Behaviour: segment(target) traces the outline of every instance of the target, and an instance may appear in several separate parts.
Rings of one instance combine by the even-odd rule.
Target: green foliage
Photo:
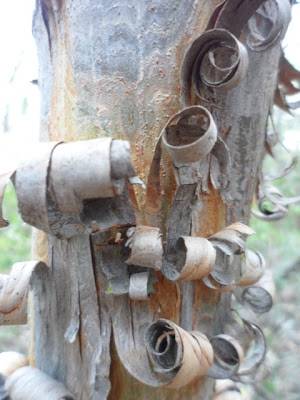
[[[14,189],[12,185],[9,185],[6,192],[4,202],[4,217],[9,220],[10,224],[8,227],[0,231],[0,272],[6,272],[9,270],[13,263],[20,261],[25,261],[30,259],[31,237],[31,228],[22,221],[19,213],[18,212],[17,201]]]

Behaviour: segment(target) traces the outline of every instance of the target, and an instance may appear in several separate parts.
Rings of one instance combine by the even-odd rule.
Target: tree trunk
[[[41,0],[37,5],[34,20],[34,33],[37,43],[40,66],[39,85],[41,92],[41,140],[65,141],[106,137],[126,139],[131,143],[134,164],[138,175],[146,182],[157,141],[162,129],[171,115],[182,109],[180,73],[183,59],[188,46],[203,32],[216,5],[217,0],[155,1]],[[152,387],[140,382],[138,356],[143,351],[143,333],[146,326],[158,318],[166,318],[176,322],[188,330],[199,330],[209,335],[221,330],[230,298],[206,287],[202,282],[173,284],[158,273],[155,292],[148,302],[130,301],[127,295],[115,296],[105,292],[105,267],[109,266],[115,270],[124,268],[124,260],[117,247],[108,245],[108,236],[97,234],[85,238],[85,246],[76,238],[65,240],[49,237],[47,260],[50,266],[49,271],[37,271],[33,284],[35,297],[34,314],[34,346],[32,363],[55,378],[63,382],[78,399],[114,399],[207,400],[212,398],[213,384],[212,379],[203,379],[176,391],[169,389]],[[217,123],[219,134],[227,141],[232,161],[229,173],[231,202],[227,201],[210,185],[208,192],[197,196],[195,186],[190,185],[183,194],[176,192],[176,213],[162,213],[159,222],[162,231],[176,238],[181,235],[209,236],[227,224],[237,221],[248,222],[250,207],[264,152],[265,131],[277,80],[277,68],[281,47],[277,44],[261,54],[249,51],[249,68],[246,76],[236,88],[220,92],[211,110]],[[164,161],[162,179],[165,208],[170,209],[175,190],[169,161]],[[149,224],[148,215],[144,211],[145,192],[137,188],[136,195],[140,211],[136,211],[137,223]],[[79,333],[77,338],[68,342],[65,334],[74,312],[78,312]],[[45,254],[45,243],[38,234],[38,253]],[[79,267],[74,273],[68,259],[77,259]],[[74,310],[74,303],[79,303],[79,310]],[[92,256],[85,251],[91,246]],[[187,198],[193,206],[187,206]]]

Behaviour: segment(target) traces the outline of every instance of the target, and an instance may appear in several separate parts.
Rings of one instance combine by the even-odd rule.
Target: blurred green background
[[[20,261],[25,261],[30,260],[31,252],[31,229],[27,224],[23,223],[17,210],[17,202],[15,192],[11,183],[7,188],[4,200],[4,217],[10,222],[10,226],[0,231],[0,273],[7,273],[11,267],[13,263]],[[0,326],[0,351],[17,350],[27,353],[28,348],[28,337],[29,335],[28,328],[24,326]]]
[[[260,400],[300,400],[300,280],[300,205],[290,206],[289,214],[285,219],[275,222],[265,222],[252,218],[250,223],[257,233],[247,242],[250,248],[261,251],[274,274],[277,290],[275,305],[270,312],[258,318],[257,322],[263,329],[268,342],[269,348],[265,365],[258,374],[257,379],[252,387],[244,388],[245,399]],[[21,152],[25,152],[25,145],[30,145],[30,141],[37,140],[39,119],[39,96],[37,87],[29,82],[38,78],[34,44],[31,35],[31,18],[35,0],[23,2],[16,0],[0,3],[0,47],[4,62],[0,63],[0,85],[1,89],[0,106],[0,139],[13,142],[13,146],[18,147]],[[29,260],[31,256],[31,229],[22,222],[18,213],[15,194],[12,185],[6,191],[4,206],[4,215],[11,223],[9,227],[0,231],[0,273],[7,273],[14,262]],[[284,146],[276,145],[276,161],[267,156],[264,162],[264,172],[275,174],[290,162],[293,156],[300,156],[300,120],[299,113],[292,117],[275,109],[274,116],[276,129]],[[27,351],[29,340],[28,327],[10,327],[0,326],[0,351],[13,350]],[[300,5],[295,5],[293,13],[293,19],[283,45],[286,55],[296,67],[300,68],[300,38],[299,31]],[[278,180],[273,183],[287,196],[300,195],[300,162],[287,177]],[[0,161],[4,158],[2,153]]]
[[[20,215],[17,211],[17,202],[15,192],[11,183],[6,191],[4,202],[4,217],[10,222],[10,226],[4,230],[1,231],[0,238],[0,272],[3,273],[8,271],[13,263],[20,261],[25,261],[30,259],[31,235],[31,230],[29,226],[22,222]]]

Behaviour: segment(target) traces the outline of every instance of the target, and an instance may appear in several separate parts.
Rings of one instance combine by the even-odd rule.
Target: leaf
[[[283,54],[280,60],[278,81],[278,85],[275,92],[274,100],[274,104],[276,105],[284,111],[288,112],[290,115],[292,110],[297,110],[300,106],[300,101],[290,102],[287,100],[287,96],[299,93],[300,89],[299,85],[300,83],[300,71],[293,67]],[[298,84],[298,86],[293,85],[295,80]]]
[[[289,95],[299,93],[300,89],[300,88],[294,86],[293,81],[297,81],[299,84],[300,80],[300,71],[295,68],[287,59],[283,53],[280,60],[279,69],[279,75],[278,80],[279,86],[285,95]]]

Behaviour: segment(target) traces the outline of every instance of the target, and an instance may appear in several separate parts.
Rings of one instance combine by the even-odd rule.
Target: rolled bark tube
[[[33,271],[40,262],[34,261],[22,262],[14,264],[9,275],[0,275],[0,325],[12,325],[27,324],[27,304],[30,279]]]
[[[245,252],[245,256],[241,264],[241,273],[238,285],[243,286],[247,286],[252,285],[259,281],[262,276],[263,276],[265,268],[265,262],[264,258],[261,253],[248,249]]]
[[[291,5],[289,0],[268,0],[261,5],[256,11],[253,16],[249,19],[246,30],[247,34],[246,42],[248,47],[253,51],[264,51],[275,44],[284,37],[291,17]],[[264,19],[267,23],[263,23]]]
[[[252,285],[244,288],[236,288],[234,293],[238,301],[249,306],[254,312],[258,314],[262,314],[267,312],[271,309],[273,305],[273,301],[275,294],[275,286],[271,270],[267,269],[258,282]]]
[[[166,277],[171,280],[182,280],[184,281],[197,280],[209,275],[213,268],[216,258],[216,251],[211,243],[206,238],[184,236],[179,238],[176,244],[176,256],[173,269],[169,268],[163,271]]]
[[[79,213],[82,208],[82,201],[92,199],[113,197],[122,193],[125,183],[125,179],[135,175],[131,162],[129,144],[125,141],[113,141],[109,138],[102,138],[92,140],[71,142],[62,144],[56,148],[52,155],[50,171],[51,192],[60,211],[64,213]]]
[[[75,400],[75,397],[65,388],[63,384],[55,380],[38,369],[30,367],[24,367],[17,370],[11,375],[8,378],[5,385],[6,389],[12,400],[41,400],[39,399],[48,400]]]
[[[0,353],[0,374],[6,377],[10,375],[16,370],[27,365],[28,365],[28,360],[26,356],[20,353],[12,351],[7,351],[9,352],[4,352]]]
[[[211,113],[206,108],[199,106],[193,106],[184,109],[171,117],[162,132],[162,144],[170,156],[175,166],[180,166],[192,163],[197,162],[207,156],[211,151],[217,139],[217,129]]]
[[[19,209],[23,220],[27,223],[37,228],[47,232],[49,231],[47,194],[48,184],[49,165],[54,148],[60,143],[56,142],[50,142],[48,143],[41,143],[31,153],[29,158],[21,163],[16,172],[15,181],[15,185],[17,196]]]
[[[236,287],[234,283],[232,284],[227,285],[223,285],[216,281],[211,274],[203,278],[203,281],[206,286],[211,289],[216,290],[220,292],[226,293],[227,292],[232,292],[235,288]]]
[[[232,254],[237,253],[244,252],[246,239],[251,235],[254,234],[254,230],[246,225],[240,222],[236,222],[228,226],[222,230],[214,234],[208,238],[214,245],[219,245],[217,244],[223,243],[228,245],[228,249]]]
[[[187,332],[170,320],[160,319],[149,326],[145,334],[145,338],[146,346],[151,363],[155,372],[158,374],[169,377],[170,380],[166,387],[173,388],[179,388],[187,385],[201,376],[205,376],[213,361],[213,350],[206,336],[199,332]]]
[[[131,300],[141,301],[146,300],[148,300],[149,297],[153,291],[153,289],[150,271],[145,272],[135,273],[130,276],[129,285],[129,296]]]
[[[237,283],[234,274],[234,270],[232,266],[235,260],[234,255],[244,253],[246,244],[246,238],[255,232],[249,227],[239,222],[236,222],[209,237],[208,241],[212,244],[216,251],[216,255],[215,266],[209,275],[203,278],[205,285],[215,290],[224,291],[233,290],[236,286]]]
[[[279,220],[283,218],[287,215],[288,211],[289,205],[299,203],[300,201],[300,196],[290,197],[286,197],[275,187],[271,185],[267,185],[259,189],[258,196],[258,211],[254,210],[252,211],[253,215],[260,219],[265,220]]]
[[[205,87],[222,88],[228,90],[239,84],[240,81],[245,77],[248,67],[248,52],[244,45],[232,34],[228,30],[222,29],[213,29],[205,32],[192,43],[185,56],[182,69],[183,96],[186,104],[190,104],[190,95],[192,86],[197,96],[202,97],[202,92]]]
[[[130,255],[126,262],[127,264],[140,266],[150,268],[156,270],[160,270],[162,266],[163,248],[161,234],[159,228],[151,227],[141,225],[134,228],[130,228],[127,232],[128,239],[126,244],[130,249]]]
[[[241,363],[244,358],[244,353],[243,349],[240,344],[236,339],[229,335],[225,334],[220,334],[209,339],[214,352],[214,361],[213,365],[210,369],[208,375],[213,378],[218,379],[226,379],[231,377],[235,375],[238,371],[239,367]]]

